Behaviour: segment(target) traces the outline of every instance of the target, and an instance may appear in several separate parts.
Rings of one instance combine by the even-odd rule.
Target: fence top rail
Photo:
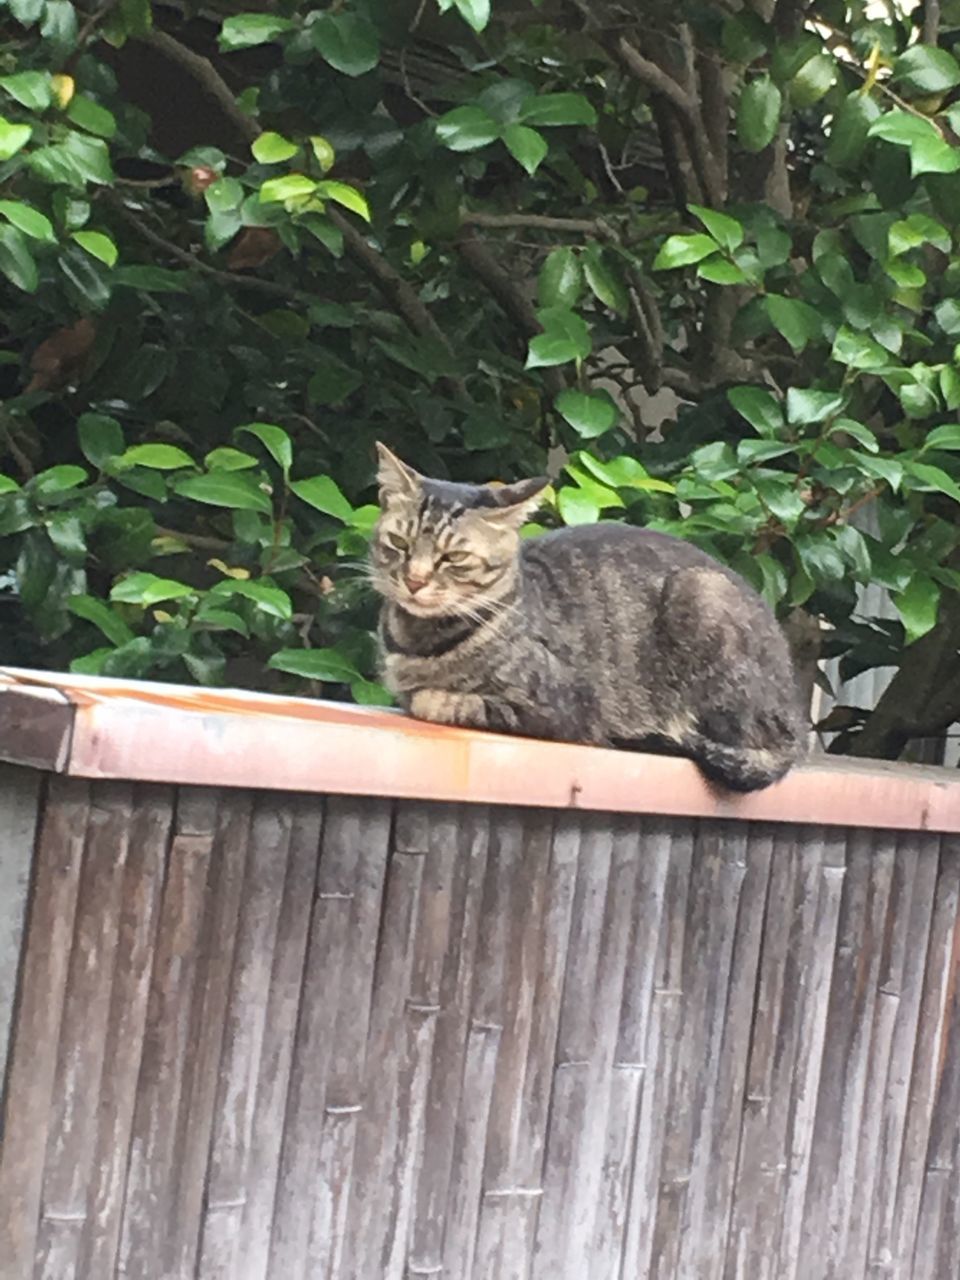
[[[960,771],[829,757],[814,757],[766,791],[740,797],[707,785],[695,766],[685,760],[443,727],[415,721],[393,711],[299,698],[72,675],[0,667],[0,760],[79,777],[536,807],[960,833]]]

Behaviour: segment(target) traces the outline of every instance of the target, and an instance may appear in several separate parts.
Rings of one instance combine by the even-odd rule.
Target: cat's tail
[[[708,779],[734,791],[748,792],[765,788],[783,777],[802,754],[799,744],[791,743],[771,748],[752,748],[722,744],[697,733],[687,745],[690,753]]]

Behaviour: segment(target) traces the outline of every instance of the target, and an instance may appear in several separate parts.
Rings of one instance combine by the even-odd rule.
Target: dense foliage
[[[506,480],[560,466],[541,525],[620,518],[683,534],[737,567],[801,633],[817,637],[847,675],[885,664],[900,671],[875,713],[843,712],[838,747],[891,756],[960,716],[960,294],[959,0],[904,13],[841,0],[609,5],[582,0],[378,0],[278,4],[258,14],[114,0],[85,9],[66,0],[3,0],[0,70],[0,270],[6,278],[0,375],[0,660],[121,675],[304,688],[376,702],[371,600],[361,566],[374,512],[373,442],[380,437],[421,470],[463,478]],[[858,585],[888,587],[898,619],[862,615]],[[652,430],[650,396],[670,415]]]

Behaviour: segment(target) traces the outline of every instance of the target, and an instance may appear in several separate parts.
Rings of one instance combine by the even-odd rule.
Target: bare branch
[[[221,283],[304,305],[309,304],[316,300],[309,294],[289,287],[277,282],[246,274],[221,270],[211,266],[191,252],[166,239],[151,228],[119,199],[108,196],[111,202],[121,216],[144,240],[185,266]]]
[[[621,61],[635,78],[666,99],[692,124],[696,123],[698,118],[697,104],[693,98],[677,81],[654,62],[642,55],[634,45],[624,37],[620,37],[613,48]]]
[[[185,69],[230,120],[241,135],[248,141],[254,140],[261,131],[259,125],[240,108],[233,93],[209,59],[196,53],[167,33],[159,30],[154,30],[149,33],[135,38],[150,45]]]
[[[929,45],[936,45],[938,41],[941,16],[941,9],[940,0],[925,0],[922,33],[921,37],[922,43]]]
[[[493,229],[529,229],[591,235],[601,239],[618,240],[617,232],[601,218],[583,219],[521,213],[496,214],[479,211],[464,211],[461,215],[461,225],[483,227]]]

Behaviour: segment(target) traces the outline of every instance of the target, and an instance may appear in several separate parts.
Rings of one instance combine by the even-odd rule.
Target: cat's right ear
[[[392,496],[414,497],[420,490],[420,478],[418,474],[399,459],[382,443],[376,442],[379,462],[377,476],[381,506]]]

